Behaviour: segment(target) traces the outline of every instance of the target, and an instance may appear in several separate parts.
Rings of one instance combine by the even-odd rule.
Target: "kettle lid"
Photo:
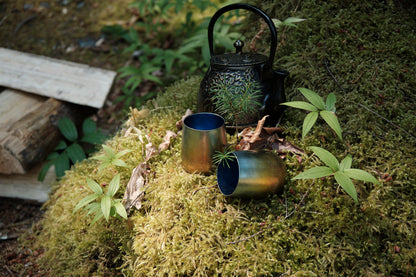
[[[260,65],[266,63],[269,58],[264,55],[256,53],[248,52],[243,53],[242,50],[244,43],[238,39],[234,44],[234,46],[236,49],[236,53],[227,53],[219,55],[216,55],[211,58],[211,64],[214,65],[224,66],[243,67],[251,66],[256,65]]]
[[[211,65],[227,66],[240,67],[252,66],[261,64],[265,64],[268,60],[268,59],[269,58],[264,55],[256,53],[252,53],[249,52],[245,53],[227,53],[213,56],[211,59]]]

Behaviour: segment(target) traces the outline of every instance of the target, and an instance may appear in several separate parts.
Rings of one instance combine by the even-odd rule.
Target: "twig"
[[[287,217],[288,213],[288,209],[287,200],[286,191],[284,192],[285,202],[285,219]]]
[[[10,276],[14,277],[15,276],[8,266],[6,265],[4,265],[4,267],[6,270],[10,275]]]
[[[163,109],[174,108],[174,106],[164,106],[162,107],[157,107],[151,110],[150,112],[157,111],[155,110]]]
[[[6,19],[7,17],[7,13],[0,21],[0,27]]]
[[[305,213],[314,214],[323,215],[325,214],[321,212],[309,211],[304,211]]]
[[[314,184],[314,179],[313,181],[310,186],[309,186],[307,190],[303,195],[301,199],[292,211],[288,214],[287,213],[284,219],[286,219],[293,215],[295,211],[297,211],[302,204],[304,200],[308,194],[310,190]]]
[[[218,185],[213,185],[209,186],[206,186],[198,188],[195,189],[191,194],[192,196],[196,194],[199,190],[206,189],[210,189],[215,187]]]
[[[22,28],[23,25],[33,20],[38,16],[34,15],[32,16],[31,16],[20,22],[16,28],[15,27],[14,34],[16,35],[18,31]]]
[[[251,40],[249,47],[250,47],[250,51],[255,52],[256,50],[256,40],[261,40],[262,36],[266,29],[267,25],[265,23],[261,22],[260,29],[257,33]]]
[[[261,230],[254,234],[242,239],[235,241],[226,243],[226,245],[229,245],[239,243],[250,239],[264,232],[265,230],[265,228]]]

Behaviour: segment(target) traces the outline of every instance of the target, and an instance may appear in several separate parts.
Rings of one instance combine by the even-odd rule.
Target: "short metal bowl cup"
[[[182,164],[185,170],[190,173],[200,173],[207,174],[212,172],[213,166],[213,162],[212,158],[216,151],[223,151],[226,143],[225,120],[219,115],[212,113],[197,113],[186,117],[183,122],[183,132],[181,156],[182,160]]]
[[[256,198],[264,196],[270,193],[276,193],[282,191],[284,185],[286,174],[286,168],[285,164],[281,158],[272,152],[268,151],[238,151],[231,153],[235,156],[232,160],[222,161],[217,168],[217,180],[220,191],[225,195],[228,196],[248,198]]]

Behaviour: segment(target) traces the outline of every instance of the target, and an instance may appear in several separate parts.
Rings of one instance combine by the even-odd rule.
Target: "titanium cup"
[[[182,164],[185,170],[190,173],[209,173],[212,171],[213,165],[212,157],[216,151],[223,151],[226,143],[225,120],[219,115],[212,113],[197,113],[186,117],[183,122],[183,135],[181,156],[182,160]]]
[[[233,151],[234,160],[222,161],[217,169],[217,180],[220,191],[226,196],[249,197],[256,197],[263,196],[269,193],[273,193],[281,191],[285,182],[286,172],[286,166],[282,159],[272,152],[266,151]]]

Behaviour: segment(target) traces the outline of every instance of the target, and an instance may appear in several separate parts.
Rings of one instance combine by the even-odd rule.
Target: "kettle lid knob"
[[[242,53],[242,49],[244,45],[244,42],[240,40],[238,40],[234,42],[234,46],[236,49],[236,53],[242,54],[240,53]]]

